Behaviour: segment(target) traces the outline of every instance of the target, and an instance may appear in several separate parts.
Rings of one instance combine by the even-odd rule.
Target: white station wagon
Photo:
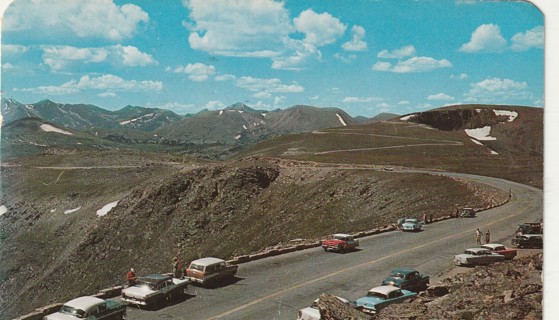
[[[505,256],[495,253],[490,250],[486,248],[472,248],[465,250],[464,254],[455,255],[454,260],[455,265],[488,265],[492,263],[505,260]]]

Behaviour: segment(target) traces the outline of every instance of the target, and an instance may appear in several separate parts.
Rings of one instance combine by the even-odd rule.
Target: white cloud
[[[367,50],[367,44],[363,39],[365,36],[365,30],[362,26],[354,25],[351,30],[352,34],[352,38],[350,41],[346,42],[342,45],[342,48],[347,51],[363,51]]]
[[[381,98],[375,97],[345,97],[342,101],[342,102],[347,103],[369,103],[375,101],[382,100]]]
[[[452,63],[445,59],[439,60],[429,57],[414,57],[403,61],[399,61],[394,65],[388,62],[378,62],[373,65],[372,69],[376,71],[392,72],[397,73],[429,72],[441,68],[445,68],[452,67]]]
[[[6,72],[14,70],[16,70],[19,68],[9,63],[2,63],[1,65],[2,71],[6,71]]]
[[[216,72],[214,65],[206,65],[201,63],[189,64],[185,66],[180,66],[172,70],[176,73],[185,73],[189,75],[189,79],[196,81],[203,81],[207,80],[211,76],[213,76]]]
[[[534,28],[523,33],[518,33],[513,36],[511,40],[512,42],[511,49],[515,51],[525,51],[531,48],[543,48],[544,44],[544,30],[543,26],[538,26]]]
[[[65,33],[69,30],[79,37],[91,37],[106,38],[112,40],[119,40],[132,37],[137,30],[140,24],[149,22],[149,15],[138,6],[131,4],[125,4],[119,7],[111,0],[95,0],[65,1],[63,5],[53,4],[51,0],[22,0],[16,1],[6,10],[2,23],[3,31],[17,31],[30,30],[39,35],[46,33],[52,34]]]
[[[194,113],[198,111],[199,111],[200,107],[193,104],[184,104],[176,102],[171,102],[161,105],[156,105],[150,104],[146,105],[146,107],[150,107],[164,109],[170,110],[176,113],[181,114]]]
[[[21,45],[2,44],[1,51],[3,55],[20,55],[28,51],[29,47]]]
[[[450,79],[457,80],[464,80],[468,78],[468,75],[466,73],[462,73],[458,75],[453,75],[455,74],[450,75]]]
[[[402,100],[404,101],[400,101],[399,100],[398,105],[406,105],[410,104],[410,102],[406,100]]]
[[[437,93],[439,94],[430,95],[426,98],[429,100],[446,101],[454,100],[454,97],[451,96],[443,93]]]
[[[231,81],[236,79],[236,76],[229,74],[221,74],[223,75],[219,75],[215,76],[214,80],[217,81]]]
[[[128,66],[132,67],[152,65],[157,65],[158,63],[151,55],[140,51],[139,49],[133,46],[127,46],[118,45],[111,47],[114,57],[120,61],[124,66]]]
[[[465,95],[467,102],[480,102],[491,103],[489,102],[503,103],[507,100],[516,99],[530,99],[531,95],[528,89],[528,84],[525,82],[518,82],[510,79],[490,78],[479,82],[470,84],[470,90]]]
[[[189,44],[193,49],[205,51],[217,55],[247,57],[276,57],[283,51],[283,42],[293,30],[288,10],[284,8],[283,3],[270,0],[253,1],[247,0],[228,1],[216,0],[183,0],[184,6],[188,8],[192,24],[184,23],[190,31]]]
[[[98,96],[103,97],[114,97],[118,95],[114,92],[103,92],[99,94],[98,95]]]
[[[210,100],[212,101],[208,101],[204,107],[205,108],[211,110],[218,110],[224,108],[226,105],[220,101],[218,100]]]
[[[285,96],[277,96],[275,97],[274,98],[274,106],[277,107],[282,106],[286,98]]]
[[[323,46],[334,42],[345,33],[346,27],[341,21],[330,14],[326,12],[319,14],[311,9],[304,10],[306,11],[301,12],[299,16],[293,19],[296,30],[305,34],[304,42],[317,46]]]
[[[383,102],[384,103],[377,104],[376,107],[380,110],[378,111],[385,112],[389,111],[391,110],[391,106],[387,103]]]
[[[273,61],[272,66],[273,69],[288,70],[300,70],[304,68],[307,63],[313,59],[320,59],[321,55],[320,51],[312,44],[299,40],[294,40],[288,39],[285,44],[288,49],[285,55],[280,56],[272,58]],[[288,55],[287,52],[291,52]]]
[[[413,45],[409,45],[398,49],[394,49],[394,50],[390,52],[386,49],[379,52],[377,55],[378,58],[391,59],[402,59],[400,58],[415,56],[416,54],[416,50],[414,46]]]
[[[481,52],[500,52],[504,51],[507,45],[507,42],[501,34],[500,28],[498,25],[490,24],[483,24],[476,29],[472,34],[469,42],[462,45],[459,51],[468,53]]]
[[[258,98],[261,99],[266,99],[271,97],[272,95],[268,92],[264,91],[260,91],[252,95],[252,97]]]
[[[46,46],[41,46],[43,62],[50,67],[51,70],[58,71],[69,68],[75,63],[99,63],[108,62],[117,66],[134,67],[159,64],[151,55],[141,52],[138,48],[131,46],[127,46],[117,45],[105,47],[91,48],[80,48],[69,46]]]
[[[303,92],[304,88],[298,84],[294,83],[289,85],[282,83],[280,79],[275,78],[267,79],[248,77],[244,76],[237,79],[236,84],[238,87],[249,90],[249,91],[258,92],[262,91],[270,93],[292,93]]]
[[[353,60],[357,59],[357,55],[353,54],[350,54],[347,56],[342,55],[338,53],[337,53],[333,55],[334,58],[338,60],[344,62],[342,63],[350,64]]]
[[[319,95],[316,95],[309,98],[312,100],[318,100],[319,99]]]
[[[117,76],[108,74],[96,77],[82,76],[79,81],[73,80],[67,82],[59,86],[41,86],[34,88],[15,88],[14,91],[28,92],[38,94],[42,94],[63,95],[75,93],[85,90],[91,89],[96,90],[102,90],[106,92],[123,91],[160,91],[164,88],[162,82],[158,81],[144,80],[146,81],[129,80],[125,80]]]

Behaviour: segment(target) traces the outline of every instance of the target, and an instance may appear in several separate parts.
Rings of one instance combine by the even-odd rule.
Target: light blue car
[[[388,305],[396,303],[400,303],[406,300],[413,298],[417,296],[417,294],[413,292],[393,286],[381,286],[370,289],[366,297],[359,298],[356,302],[357,309],[370,314],[376,313]]]

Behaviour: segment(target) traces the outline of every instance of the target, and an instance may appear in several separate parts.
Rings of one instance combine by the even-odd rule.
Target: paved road
[[[453,255],[461,252],[466,248],[475,246],[474,231],[478,227],[484,232],[490,228],[493,242],[508,244],[518,224],[527,221],[535,221],[543,216],[543,202],[541,190],[509,181],[492,178],[458,174],[449,174],[463,177],[497,186],[513,193],[512,199],[506,205],[480,213],[477,218],[448,220],[425,226],[425,231],[417,233],[390,232],[360,239],[361,250],[347,254],[325,253],[320,247],[251,262],[240,265],[237,282],[217,289],[206,289],[193,286],[188,288],[188,299],[154,311],[145,311],[135,308],[128,308],[129,319],[295,319],[298,310],[307,306],[322,293],[326,292],[354,300],[362,296],[372,287],[379,285],[392,268],[402,266],[413,267],[435,278],[453,267],[452,261]]]

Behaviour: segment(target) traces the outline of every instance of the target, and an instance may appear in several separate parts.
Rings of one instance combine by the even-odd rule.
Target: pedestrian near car
[[[428,224],[427,218],[427,214],[425,212],[423,215],[423,220],[424,224]]]
[[[131,269],[127,272],[126,279],[128,283],[128,287],[133,286],[136,284],[136,276],[134,268],[129,268]]]
[[[173,277],[178,278],[180,278],[179,260],[177,256],[176,255],[173,259],[173,262],[171,263],[172,267],[172,271]]]
[[[475,234],[475,239],[477,244],[480,245],[481,245],[481,237],[482,233],[479,228],[477,228]]]
[[[485,242],[486,244],[490,243],[490,232],[488,229],[487,232],[485,234]]]

